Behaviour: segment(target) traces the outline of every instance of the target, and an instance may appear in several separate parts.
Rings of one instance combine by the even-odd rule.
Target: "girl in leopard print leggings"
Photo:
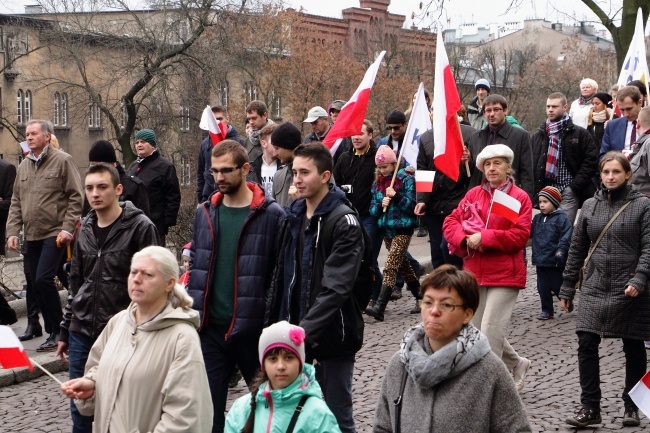
[[[417,219],[414,213],[415,203],[415,186],[413,176],[409,174],[403,169],[398,169],[394,151],[389,146],[381,145],[377,151],[375,159],[378,171],[377,178],[372,187],[372,198],[370,208],[370,214],[378,219],[378,227],[384,231],[384,238],[388,254],[385,264],[381,291],[375,305],[367,307],[365,312],[378,320],[383,321],[385,309],[389,299],[398,271],[404,276],[408,287],[415,296],[419,290],[419,281],[414,271],[406,258],[406,254],[414,229],[417,225]],[[397,173],[393,186],[390,186],[393,174],[396,169]]]

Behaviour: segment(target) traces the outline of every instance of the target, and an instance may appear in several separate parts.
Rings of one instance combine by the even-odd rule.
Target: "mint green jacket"
[[[305,364],[301,373],[296,380],[284,389],[272,390],[268,382],[261,383],[256,396],[257,404],[255,414],[254,433],[285,433],[298,403],[302,396],[307,394],[311,396],[306,402],[294,428],[294,433],[319,433],[324,432],[341,433],[336,419],[322,398],[322,391],[315,378],[315,371],[313,365]],[[224,433],[240,433],[245,424],[251,411],[251,395],[250,393],[236,400],[227,415]]]

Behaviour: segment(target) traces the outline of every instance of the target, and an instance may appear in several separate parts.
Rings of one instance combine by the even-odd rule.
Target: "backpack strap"
[[[299,416],[303,409],[306,402],[306,401],[312,396],[307,394],[302,396],[297,406],[296,407],[292,417],[286,431],[286,433],[293,433],[293,431],[297,422]]]
[[[408,375],[408,371],[407,370],[405,365],[403,371],[401,380],[399,393],[398,397],[394,400],[395,410],[395,433],[401,433],[401,410],[403,397],[406,383]]]

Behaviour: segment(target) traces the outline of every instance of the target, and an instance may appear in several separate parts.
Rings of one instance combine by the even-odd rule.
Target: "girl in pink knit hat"
[[[370,214],[378,220],[378,227],[384,231],[384,240],[389,253],[385,263],[381,290],[375,305],[370,305],[364,310],[367,314],[380,321],[384,321],[384,313],[392,291],[398,272],[404,276],[409,289],[417,299],[419,295],[419,282],[417,277],[406,257],[406,253],[417,222],[414,210],[416,204],[415,195],[415,185],[413,176],[398,167],[394,151],[389,146],[383,145],[378,148],[375,158],[377,169],[377,180],[372,184]],[[397,169],[397,174],[391,187],[393,174]]]

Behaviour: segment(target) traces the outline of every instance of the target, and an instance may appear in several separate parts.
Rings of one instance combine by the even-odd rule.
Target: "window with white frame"
[[[181,168],[180,184],[183,188],[184,187],[190,186],[191,182],[192,173],[191,172],[191,167],[189,159],[187,156],[181,156],[180,161]]]
[[[17,92],[17,122],[18,124],[22,124],[24,123],[23,110],[24,94],[21,88]]]
[[[66,126],[68,125],[67,121],[68,115],[68,97],[67,93],[63,93],[61,94],[60,103],[60,126]]]
[[[281,96],[277,95],[274,95],[274,99],[273,101],[275,118],[279,118],[278,119],[282,117],[282,101]]]
[[[181,104],[180,111],[180,127],[181,131],[185,132],[189,132],[190,130],[190,109],[189,104]]]
[[[32,94],[30,90],[27,90],[25,93],[24,102],[23,107],[24,105],[24,119],[25,123],[29,122],[32,118]]]
[[[90,128],[101,128],[102,123],[101,120],[101,110],[99,104],[101,101],[101,97],[98,97],[98,101],[93,98],[91,96],[89,99],[88,126]]]
[[[257,100],[258,92],[257,94],[257,89],[254,83],[255,82],[249,81],[244,84],[244,90],[245,94],[246,102],[249,103],[254,100]]]
[[[57,92],[54,93],[53,104],[53,123],[55,127],[60,125],[60,94]]]

